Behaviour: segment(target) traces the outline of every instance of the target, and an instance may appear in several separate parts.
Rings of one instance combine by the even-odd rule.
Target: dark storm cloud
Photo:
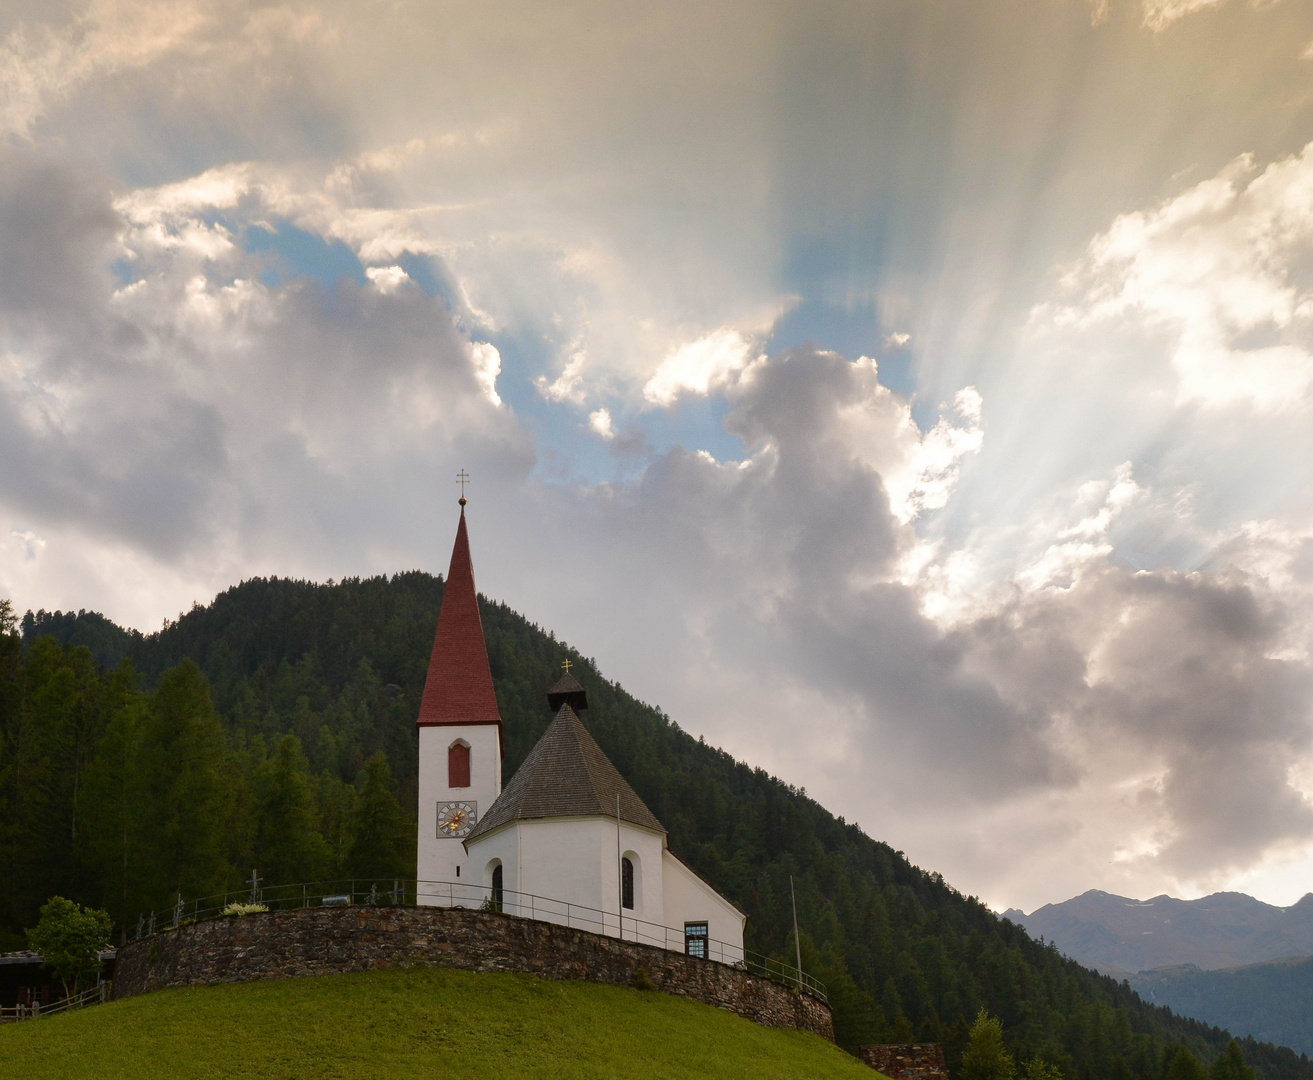
[[[8,317],[43,316],[63,321],[77,317],[90,305],[103,301],[108,291],[105,253],[121,223],[111,206],[105,181],[89,163],[73,161],[37,151],[0,146],[0,308]]]

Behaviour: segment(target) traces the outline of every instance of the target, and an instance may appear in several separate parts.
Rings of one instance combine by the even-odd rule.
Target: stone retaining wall
[[[636,970],[644,967],[657,989],[726,1009],[766,1026],[801,1028],[834,1040],[830,1009],[818,1000],[732,966],[544,922],[475,910],[421,907],[360,906],[343,908],[318,907],[204,920],[130,943],[118,951],[114,996],[132,996],[161,988],[397,967],[416,963],[478,971],[523,972],[555,979],[578,979],[623,986],[633,985]]]
[[[860,1047],[858,1057],[865,1063],[893,1080],[948,1080],[948,1070],[942,1044],[885,1044]]]

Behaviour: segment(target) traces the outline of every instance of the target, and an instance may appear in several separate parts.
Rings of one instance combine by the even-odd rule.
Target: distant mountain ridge
[[[1027,915],[1013,908],[1003,916],[1026,929],[1033,938],[1043,938],[1074,959],[1105,974],[1124,976],[1155,968],[1193,965],[1204,970],[1238,967],[1292,957],[1313,956],[1313,892],[1288,908],[1275,907],[1242,893],[1221,892],[1189,902],[1164,895],[1143,901],[1094,890],[1061,903],[1046,905]]]

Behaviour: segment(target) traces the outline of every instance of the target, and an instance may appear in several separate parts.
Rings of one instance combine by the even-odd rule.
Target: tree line
[[[441,578],[413,573],[321,584],[273,578],[248,580],[149,635],[126,632],[94,613],[28,613],[2,646],[0,798],[24,804],[22,829],[1,839],[5,887],[0,918],[15,932],[55,893],[108,908],[117,920],[248,871],[257,864],[269,883],[306,877],[326,859],[331,873],[361,872],[399,808],[406,834],[389,856],[401,876],[413,875],[417,713],[443,589]],[[1041,1057],[1066,1080],[1160,1080],[1182,1046],[1204,1064],[1218,1060],[1231,1040],[1225,1032],[1144,1003],[1126,985],[1083,968],[830,812],[808,795],[692,737],[658,708],[644,704],[601,675],[594,663],[504,605],[479,599],[505,737],[507,780],[551,721],[544,694],[568,657],[590,697],[584,721],[599,744],[669,831],[670,849],[748,914],[747,947],[793,963],[789,878],[795,878],[804,967],[828,985],[839,1044],[942,1041],[955,1076],[981,1008],[1004,1024],[1008,1051],[1023,1063]],[[1248,1039],[1242,1053],[1265,1080],[1313,1080],[1308,1058]],[[129,856],[129,899],[123,898],[121,805],[142,815],[137,835],[157,850]],[[37,685],[86,685],[89,709],[40,703]],[[202,798],[221,828],[194,821]],[[42,774],[19,760],[57,760]],[[73,813],[89,837],[74,841]],[[127,791],[151,792],[148,806]],[[80,794],[71,788],[84,761]],[[24,739],[49,749],[29,752]]]
[[[175,896],[196,897],[237,888],[255,867],[267,881],[291,882],[343,877],[406,876],[413,872],[414,829],[401,807],[388,758],[381,749],[343,769],[314,770],[295,732],[251,731],[224,722],[215,708],[208,679],[194,660],[183,659],[148,686],[129,658],[110,668],[96,662],[90,649],[42,635],[23,645],[5,600],[0,604],[0,846],[0,921],[11,948],[22,948],[18,932],[33,925],[41,907],[52,895],[68,895],[109,912],[122,935],[142,910],[168,906]]]

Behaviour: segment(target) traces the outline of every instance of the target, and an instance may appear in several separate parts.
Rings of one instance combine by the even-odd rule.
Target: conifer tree
[[[138,761],[141,774],[145,891],[152,906],[165,906],[176,892],[193,897],[214,892],[223,887],[231,869],[224,854],[229,804],[224,782],[224,739],[212,705],[208,683],[197,665],[188,659],[164,674],[145,718]]]
[[[1254,1070],[1246,1064],[1243,1052],[1238,1041],[1233,1039],[1214,1062],[1209,1072],[1209,1080],[1255,1080]]]
[[[982,1007],[979,1012],[971,1030],[967,1047],[963,1055],[961,1074],[963,1080],[1014,1080],[1016,1073],[1015,1061],[1004,1045],[1002,1022],[997,1018],[992,1016]]]
[[[87,774],[86,798],[96,812],[86,816],[87,854],[100,880],[102,901],[123,929],[148,902],[142,893],[141,870],[143,792],[139,762],[141,736],[148,706],[148,696],[138,688],[138,676],[129,661],[124,661],[113,675],[106,695],[110,718]]]
[[[1185,1045],[1179,1045],[1174,1051],[1168,1055],[1164,1072],[1164,1080],[1208,1080],[1208,1072],[1191,1051]]]
[[[391,771],[383,751],[378,751],[367,761],[358,781],[360,791],[352,817],[353,839],[347,860],[347,873],[356,878],[382,878],[407,876],[407,837],[411,829],[392,790]]]
[[[257,783],[259,806],[256,860],[269,884],[287,884],[319,880],[327,873],[330,855],[326,842],[318,830],[318,816],[313,781],[299,739],[289,732],[279,740],[273,757],[262,765]]]

